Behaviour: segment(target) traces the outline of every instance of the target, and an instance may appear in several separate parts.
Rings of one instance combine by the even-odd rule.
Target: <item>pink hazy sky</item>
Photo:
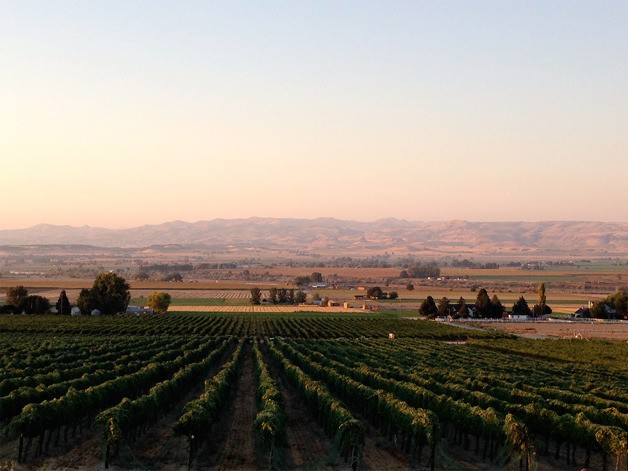
[[[4,3],[1,17],[0,146],[3,174],[0,229],[27,227],[39,223],[86,225],[120,228],[179,219],[189,221],[257,216],[314,218],[324,216],[365,221],[389,216],[414,220],[581,220],[628,221],[628,2],[539,1],[525,2],[383,2],[349,1],[290,2],[26,1]]]

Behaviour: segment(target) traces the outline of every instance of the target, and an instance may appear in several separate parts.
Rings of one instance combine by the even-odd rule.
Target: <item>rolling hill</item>
[[[192,223],[177,221],[117,230],[87,226],[79,227],[43,224],[20,230],[0,230],[0,245],[86,245],[100,247],[136,248],[156,246],[170,246],[215,249],[284,251],[338,256],[343,255],[351,256],[388,253],[403,254],[462,255],[467,254],[504,255],[609,256],[628,256],[628,223],[547,221],[543,222],[474,222],[464,221],[422,222],[388,218],[369,222],[348,221],[329,218],[307,219],[249,218],[245,219],[217,219]]]

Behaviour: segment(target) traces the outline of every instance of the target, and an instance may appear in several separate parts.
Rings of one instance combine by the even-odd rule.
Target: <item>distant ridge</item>
[[[249,218],[245,219],[217,219],[192,223],[177,221],[118,230],[94,227],[41,224],[26,229],[0,230],[0,245],[88,245],[100,247],[134,248],[173,244],[210,248],[231,246],[242,249],[259,249],[295,251],[332,255],[342,255],[395,253],[399,255],[409,253],[429,253],[434,255],[485,254],[588,256],[628,256],[628,223],[547,221],[543,222],[471,222],[458,220],[435,222],[423,222],[389,218],[366,222],[350,221],[331,218],[303,219],[279,218]]]

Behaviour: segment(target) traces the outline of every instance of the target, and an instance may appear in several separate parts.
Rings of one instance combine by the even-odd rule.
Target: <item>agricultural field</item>
[[[364,317],[306,313],[230,313],[189,313],[154,316],[73,317],[67,316],[0,316],[0,469],[227,469],[426,470],[579,470],[585,466],[595,470],[624,470],[628,464],[628,351],[625,343],[603,341],[523,340],[504,333],[387,316]]]
[[[233,281],[223,280],[188,283],[156,282],[131,282],[131,305],[145,305],[148,295],[155,290],[168,292],[172,298],[171,310],[176,311],[216,312],[215,306],[226,306],[230,312],[244,312],[250,310],[250,288],[258,285],[262,290],[262,297],[268,297],[268,283],[249,284]],[[413,291],[408,291],[402,286],[385,288],[385,291],[397,291],[399,298],[394,300],[364,301],[354,297],[366,294],[364,289],[318,289],[304,288],[306,292],[328,298],[342,304],[347,302],[352,309],[361,309],[366,303],[369,310],[382,311],[392,310],[401,311],[414,311],[406,314],[414,317],[419,306],[428,295],[437,300],[446,297],[456,303],[461,296],[468,303],[475,302],[477,292],[470,289],[436,283],[430,286],[417,286]],[[23,284],[30,294],[44,296],[54,304],[61,290],[65,290],[70,302],[75,302],[81,289],[90,287],[93,281],[58,279],[45,280],[37,279],[0,279],[0,303],[3,302],[6,288]],[[548,285],[547,302],[556,314],[570,315],[582,306],[586,306],[589,301],[599,301],[614,290],[614,287],[609,287],[607,294],[574,292],[567,290],[554,291]],[[536,285],[531,282],[522,287],[504,284],[488,291],[490,295],[496,294],[508,310],[520,296],[524,296],[532,305],[536,299]],[[290,286],[274,283],[275,287]],[[369,269],[373,270],[390,270],[388,269]],[[300,312],[304,309],[293,309]],[[266,309],[269,313],[274,309]],[[290,309],[282,308],[284,312]]]
[[[628,342],[628,322],[600,322],[584,320],[562,322],[558,321],[528,322],[472,322],[472,324],[484,328],[492,329],[530,338],[547,338],[580,339],[588,340],[593,339],[604,339]]]

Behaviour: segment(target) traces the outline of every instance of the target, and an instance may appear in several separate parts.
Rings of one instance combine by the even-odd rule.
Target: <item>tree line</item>
[[[446,297],[441,298],[437,303],[432,296],[428,296],[421,304],[419,308],[419,312],[428,318],[432,319],[438,317],[446,317],[451,315],[454,318],[465,318],[469,317],[482,318],[501,318],[507,310],[505,308],[496,294],[490,297],[486,289],[482,288],[478,292],[475,302],[469,305],[463,297],[460,297],[457,303],[453,303]],[[531,309],[526,300],[522,295],[513,305],[510,312],[514,315],[524,315],[537,317],[551,314],[552,310],[546,303],[545,287],[544,283],[540,283],[538,290],[539,301]]]
[[[268,290],[268,297],[264,298],[261,289],[257,287],[250,289],[250,303],[254,305],[259,305],[263,302],[267,302],[273,304],[287,304],[291,305],[304,303],[306,301],[307,297],[306,293],[300,290],[273,287]]]
[[[130,286],[125,279],[112,272],[98,274],[91,288],[82,288],[76,301],[76,305],[85,316],[96,310],[103,315],[121,314],[126,312],[131,299]],[[52,307],[50,301],[45,297],[37,295],[29,295],[27,289],[22,285],[8,288],[6,292],[6,300],[4,305],[0,307],[0,314],[19,314],[23,312],[27,314],[45,314],[50,312]],[[171,302],[171,296],[164,292],[153,292],[148,297],[146,305],[158,313],[166,312]],[[72,313],[72,307],[65,290],[62,290],[55,305],[57,314],[68,315]]]

